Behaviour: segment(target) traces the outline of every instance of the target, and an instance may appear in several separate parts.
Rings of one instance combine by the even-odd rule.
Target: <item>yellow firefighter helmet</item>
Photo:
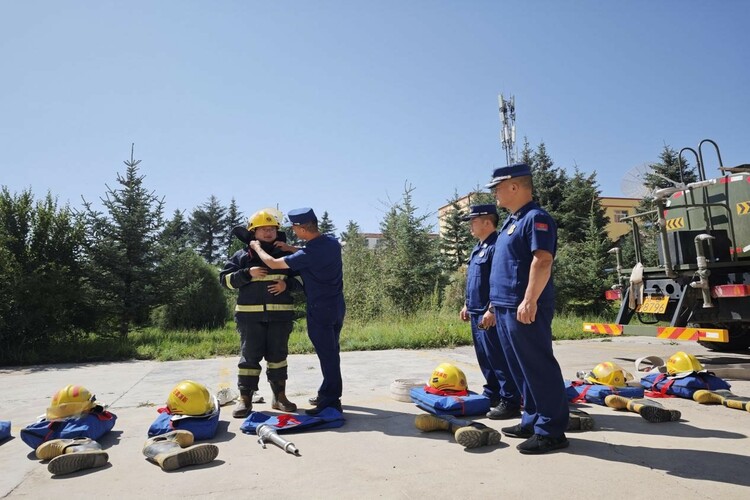
[[[50,420],[66,418],[71,416],[78,415],[91,410],[94,406],[95,397],[85,387],[78,385],[68,385],[58,391],[52,396],[52,400],[49,407],[46,411],[46,418]]]
[[[693,354],[689,354],[683,351],[679,351],[671,356],[667,361],[666,365],[668,375],[674,375],[680,373],[698,372],[704,369],[702,365]]]
[[[464,391],[468,389],[466,377],[462,370],[452,364],[446,363],[440,363],[433,371],[430,377],[428,385],[434,389],[440,391],[453,391],[457,392]]]
[[[591,383],[616,387],[625,387],[628,380],[632,379],[632,376],[616,363],[609,361],[598,364],[585,378],[585,380]]]
[[[265,208],[256,212],[249,217],[248,221],[247,230],[253,231],[259,227],[272,226],[278,228],[280,227],[280,222],[283,217],[280,211],[270,208]]]
[[[171,391],[167,401],[167,407],[172,414],[197,416],[211,413],[214,409],[214,400],[205,386],[197,382],[189,380],[183,380],[176,385]]]

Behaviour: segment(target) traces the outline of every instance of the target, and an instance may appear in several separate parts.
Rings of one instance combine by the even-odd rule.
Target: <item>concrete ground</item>
[[[217,461],[168,473],[144,459],[141,451],[147,430],[174,384],[183,379],[194,379],[214,388],[235,384],[236,358],[167,362],[140,361],[0,369],[3,395],[0,399],[0,419],[12,421],[12,438],[0,444],[0,498],[80,498],[96,496],[155,498],[172,497],[231,498],[266,497],[291,498],[357,498],[488,497],[573,499],[602,496],[608,500],[637,497],[691,499],[747,498],[750,492],[750,413],[718,406],[704,406],[683,398],[662,400],[663,404],[682,412],[681,422],[650,424],[635,414],[593,405],[579,405],[596,418],[594,431],[568,434],[571,444],[567,450],[542,456],[523,456],[514,448],[521,440],[504,437],[500,445],[465,450],[446,432],[421,433],[414,428],[414,416],[421,411],[412,404],[393,400],[389,389],[394,379],[426,379],[439,362],[453,362],[466,372],[471,389],[481,389],[482,380],[471,346],[444,350],[353,352],[342,354],[346,425],[337,429],[285,435],[300,449],[302,457],[294,457],[271,445],[263,450],[254,437],[238,430],[242,421],[231,417],[232,405],[222,408],[219,432],[214,440],[220,450]],[[45,411],[51,395],[66,384],[84,384],[119,417],[113,431],[100,441],[111,459],[106,467],[53,478],[19,437],[19,430]],[[694,343],[671,343],[652,338],[623,338],[557,342],[554,349],[566,379],[605,360],[614,360],[633,371],[633,359],[647,355],[668,356],[681,349],[695,354],[709,369],[750,368],[750,354],[716,354]],[[289,397],[305,409],[307,398],[314,395],[321,376],[315,355],[290,356]],[[750,396],[750,383],[739,369],[732,373],[743,380],[730,380],[736,394]],[[497,429],[518,421],[481,421]],[[257,404],[255,410],[270,412],[270,403]],[[270,390],[263,386],[260,394],[270,401]]]

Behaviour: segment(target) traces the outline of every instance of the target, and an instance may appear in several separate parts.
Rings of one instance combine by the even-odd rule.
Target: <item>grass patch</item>
[[[24,353],[23,359],[14,364],[26,364],[109,361],[132,359],[143,359],[163,361],[190,359],[203,359],[221,356],[239,356],[239,337],[233,323],[228,323],[225,327],[211,330],[193,331],[164,331],[157,328],[148,328],[131,332],[127,339],[114,339],[91,334],[84,336],[79,342],[52,346],[48,348]],[[345,321],[340,341],[342,351],[405,349],[446,348],[472,344],[470,324],[460,321],[457,314],[438,313],[427,311],[422,311],[412,316],[383,318],[366,322]],[[570,314],[556,315],[553,321],[553,340],[597,338],[602,336],[584,333],[581,327],[583,318]],[[313,353],[314,349],[307,335],[305,319],[296,321],[289,342],[289,353],[294,354]],[[592,322],[607,322],[600,318],[586,318]]]

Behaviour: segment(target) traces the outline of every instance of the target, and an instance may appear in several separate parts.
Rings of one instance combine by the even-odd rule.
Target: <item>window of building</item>
[[[622,219],[628,216],[629,215],[628,210],[615,210],[614,213],[614,222],[622,222]]]

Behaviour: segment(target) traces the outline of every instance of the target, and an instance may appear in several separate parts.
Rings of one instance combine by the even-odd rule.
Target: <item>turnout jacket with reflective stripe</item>
[[[247,314],[246,318],[255,321],[290,321],[294,319],[294,308],[292,296],[290,292],[302,289],[300,277],[289,269],[280,269],[274,270],[267,267],[258,256],[248,249],[244,249],[236,252],[226,263],[219,275],[220,283],[226,288],[239,290],[235,314]],[[287,287],[285,291],[278,295],[272,295],[267,288],[277,280],[285,280]],[[278,258],[286,256],[290,252],[285,252],[270,244],[262,243],[263,249],[273,257]],[[263,278],[252,278],[248,270],[253,267],[265,267],[269,273]]]

